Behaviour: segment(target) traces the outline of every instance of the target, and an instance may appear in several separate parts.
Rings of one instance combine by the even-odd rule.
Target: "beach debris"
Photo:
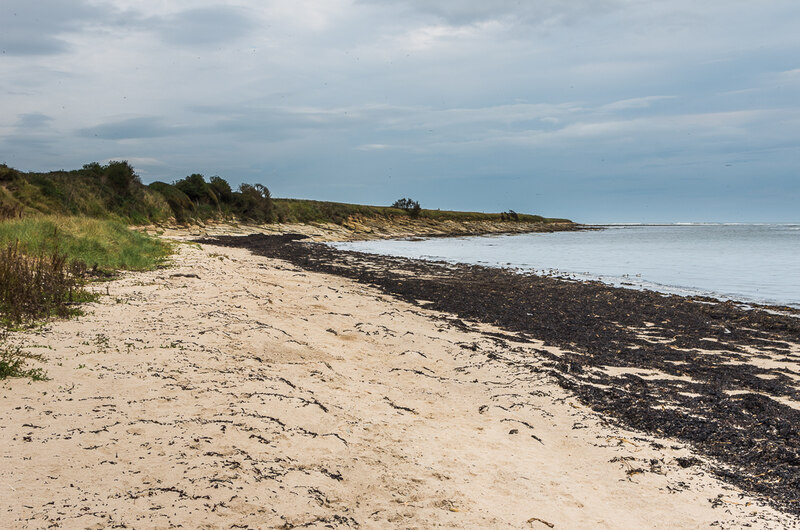
[[[391,400],[387,397],[384,397],[384,400],[393,408],[397,410],[408,412],[409,412],[416,415],[419,413],[417,411],[411,408],[402,406],[396,404]]]
[[[181,277],[185,278],[189,278],[200,279],[200,275],[193,273],[172,273],[174,274],[170,274],[170,278]]]
[[[531,524],[535,522],[541,523],[542,524],[550,528],[555,528],[555,524],[549,522],[540,518],[536,517],[532,517],[527,520],[527,523]]]

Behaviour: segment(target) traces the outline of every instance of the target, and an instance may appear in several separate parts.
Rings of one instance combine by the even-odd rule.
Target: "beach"
[[[731,306],[694,303],[706,313],[692,313],[678,297],[665,297],[662,307],[653,307],[651,297],[627,301],[611,297],[611,288],[568,282],[547,286],[550,303],[523,316],[513,303],[500,311],[499,299],[526,292],[508,278],[473,267],[422,264],[397,258],[369,258],[296,242],[297,235],[182,242],[169,268],[131,274],[94,287],[104,295],[76,320],[52,322],[10,337],[28,351],[43,354],[49,381],[7,380],[2,383],[0,488],[3,500],[0,527],[293,528],[699,528],[791,528],[799,525],[786,477],[795,481],[798,343],[790,316],[740,312]],[[569,301],[588,310],[572,322],[563,314],[578,313]],[[747,439],[754,443],[745,459],[727,455],[744,451]],[[707,428],[705,441],[691,437],[699,425]],[[754,471],[764,461],[773,467]]]

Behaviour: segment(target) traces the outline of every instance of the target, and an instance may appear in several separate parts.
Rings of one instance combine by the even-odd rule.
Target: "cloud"
[[[117,8],[110,4],[102,5],[80,0],[67,2],[60,0],[5,0],[0,6],[0,50],[4,55],[15,56],[63,54],[71,49],[70,36],[97,30],[103,32],[113,28],[118,32],[123,30],[157,34],[164,42],[185,47],[198,46],[211,46],[245,37],[256,26],[252,14],[242,8],[231,6],[213,6],[189,9],[170,14],[152,15],[136,5],[126,9]]]
[[[19,115],[16,125],[18,130],[22,130],[37,129],[45,127],[53,121],[53,118],[44,114],[36,112]]]
[[[492,20],[509,20],[520,23],[540,25],[549,24],[571,24],[583,18],[590,18],[621,7],[622,2],[610,0],[585,1],[541,0],[534,1],[504,0],[494,0],[490,2],[479,0],[359,0],[359,3],[387,6],[403,6],[407,11],[436,17],[453,25],[469,25]]]
[[[165,42],[187,47],[200,46],[211,46],[240,39],[248,35],[256,26],[255,22],[245,9],[229,6],[213,6],[187,10],[168,16],[146,20],[143,26],[153,28]]]
[[[651,107],[654,102],[672,99],[676,99],[676,96],[645,96],[647,97],[632,98],[621,100],[601,106],[600,110],[611,111],[615,111],[635,109],[643,109]]]
[[[369,151],[382,150],[390,148],[392,146],[385,144],[364,144],[356,147],[355,150],[365,151]]]
[[[69,47],[63,36],[93,22],[106,18],[108,9],[92,5],[82,0],[66,2],[59,0],[4,0],[0,5],[0,50],[5,54],[22,56],[56,54],[66,52]]]
[[[114,121],[87,128],[81,129],[78,131],[81,136],[112,140],[142,139],[157,138],[174,135],[187,131],[186,127],[172,126],[167,126],[163,124],[161,118],[153,117],[138,117]]]

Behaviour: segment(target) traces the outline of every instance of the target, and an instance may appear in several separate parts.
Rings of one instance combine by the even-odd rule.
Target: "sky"
[[[386,205],[404,196],[417,200],[426,208],[537,213],[584,222],[800,222],[800,3],[795,0],[666,0],[241,0],[221,3],[198,0],[0,0],[0,162],[27,172],[78,168],[92,161],[129,160],[145,183],[160,180],[171,182],[192,173],[266,185],[274,196]]]

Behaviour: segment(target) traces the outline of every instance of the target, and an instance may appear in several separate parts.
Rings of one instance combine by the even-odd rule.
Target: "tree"
[[[419,217],[421,211],[421,207],[418,201],[415,201],[409,198],[403,198],[394,202],[391,207],[401,209],[406,211],[413,218]]]
[[[202,174],[193,174],[175,182],[174,185],[176,187],[188,196],[194,203],[206,202],[209,197],[209,193],[210,189]]]
[[[210,187],[216,195],[220,202],[227,204],[231,203],[233,199],[233,192],[228,182],[224,179],[218,176],[211,176],[209,184]]]
[[[235,194],[237,211],[243,218],[247,218],[259,222],[266,223],[275,221],[275,212],[274,207],[269,190],[264,186],[260,184],[251,185],[249,184],[241,184],[238,193]]]

